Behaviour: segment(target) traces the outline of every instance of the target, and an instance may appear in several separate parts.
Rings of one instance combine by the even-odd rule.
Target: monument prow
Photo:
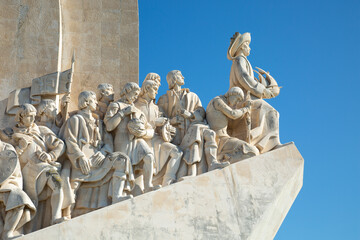
[[[92,212],[75,218],[69,221],[40,230],[19,238],[23,240],[51,239],[56,240],[75,239],[255,239],[273,239],[302,186],[304,161],[294,143],[288,143],[272,151],[238,162],[219,170],[212,171],[142,195]]]

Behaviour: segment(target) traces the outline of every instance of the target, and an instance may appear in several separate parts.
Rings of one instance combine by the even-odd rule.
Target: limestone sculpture
[[[31,200],[23,190],[23,180],[19,161],[14,147],[9,144],[5,143],[0,140],[0,169],[1,173],[0,184],[0,201],[1,205],[0,210],[0,225],[1,239],[5,240],[14,238],[23,232],[22,227],[33,218],[36,212],[36,208]]]
[[[202,107],[199,97],[188,89],[184,89],[180,88],[184,85],[184,78],[182,74],[179,70],[173,70],[168,73],[166,78],[168,83],[169,89],[166,94],[162,95],[159,99],[157,104],[158,104],[160,111],[161,111],[170,119],[170,123],[176,127],[177,131],[175,136],[172,142],[176,145],[180,145],[181,142],[190,124],[189,118],[196,108]]]
[[[114,147],[115,151],[124,153],[130,157],[131,163],[135,168],[134,170],[142,171],[143,175],[143,181],[140,180],[140,188],[147,192],[158,188],[161,186],[154,186],[152,182],[154,171],[153,166],[155,161],[153,152],[145,140],[151,138],[153,135],[153,129],[145,128],[145,124],[146,118],[142,112],[134,106],[134,102],[138,97],[140,90],[139,86],[135,83],[127,83],[122,90],[120,94],[120,99],[110,104],[104,119],[107,131],[114,133]],[[143,163],[143,167],[139,166]]]
[[[139,97],[135,102],[135,106],[143,112],[147,120],[150,124],[150,127],[154,130],[154,134],[152,138],[147,140],[148,145],[152,148],[154,154],[155,160],[155,178],[163,177],[162,184],[163,186],[167,186],[176,181],[176,174],[180,165],[182,155],[182,151],[175,145],[169,142],[166,142],[162,136],[163,135],[158,134],[160,128],[164,126],[168,122],[167,118],[162,117],[163,114],[160,112],[158,106],[154,102],[157,94],[158,86],[158,82],[150,80],[145,80],[142,85],[141,90]]]
[[[102,83],[98,85],[97,89],[97,93],[98,107],[96,112],[97,112],[101,120],[102,119],[103,119],[106,113],[108,107],[110,103],[114,101],[114,93],[113,86],[110,84],[106,83]]]
[[[214,131],[207,125],[205,118],[206,115],[204,107],[198,107],[194,112],[190,120],[190,125],[180,145],[180,146],[184,151],[184,155],[181,167],[178,173],[178,178],[186,176],[195,176],[208,171],[225,167],[229,165],[229,161],[225,161],[221,163],[217,160],[217,150],[216,135]]]
[[[251,120],[250,144],[256,146],[262,154],[280,145],[279,134],[279,115],[277,111],[265,101],[262,98],[274,98],[279,94],[280,89],[274,78],[267,72],[259,68],[258,79],[255,78],[252,67],[247,58],[250,53],[250,49],[249,45],[251,41],[250,33],[239,34],[237,31],[231,39],[230,45],[227,53],[228,59],[233,61],[230,74],[230,88],[235,87],[239,87],[246,92],[249,91],[253,101],[250,114]],[[246,139],[245,126],[244,121],[236,121],[230,123],[229,129],[230,135],[244,140]],[[266,74],[266,79],[261,75]]]
[[[64,142],[60,139],[48,128],[44,126],[38,126],[34,123],[36,114],[36,110],[34,106],[30,104],[24,104],[19,109],[15,117],[17,124],[13,129],[12,140],[20,160],[21,168],[24,179],[24,189],[37,207],[40,202],[50,198],[51,212],[46,212],[38,213],[36,217],[47,218],[51,218],[51,224],[59,223],[65,220],[62,216],[62,204],[64,198],[62,188],[62,184],[59,173],[61,165],[57,161],[59,157],[64,153],[65,149]],[[42,228],[41,221],[38,219],[32,222],[31,230]]]
[[[113,142],[111,134],[107,132],[102,121],[94,118],[93,115],[97,108],[97,102],[95,93],[90,91],[84,91],[79,94],[78,102],[79,110],[76,114],[69,118],[64,127],[64,137],[67,147],[67,155],[71,163],[71,187],[74,192],[76,200],[75,210],[72,214],[73,217],[126,199],[131,198],[130,192],[134,181],[130,159],[124,154],[119,152],[113,153]]]
[[[50,129],[57,135],[58,135],[60,129],[63,123],[63,117],[60,111],[59,115],[57,112],[57,108],[56,103],[54,100],[50,99],[43,99],[40,103],[37,108],[37,118],[36,124],[39,126],[45,126]]]
[[[224,95],[218,96],[211,100],[208,105],[206,111],[207,119],[211,128],[215,131],[218,148],[218,159],[229,159],[231,163],[250,157],[260,154],[256,147],[252,146],[244,141],[230,136],[227,131],[229,120],[234,119],[240,119],[245,116],[246,113],[250,111],[250,102],[245,108],[236,109],[236,106],[244,100],[244,95],[242,90],[238,87],[233,87]]]

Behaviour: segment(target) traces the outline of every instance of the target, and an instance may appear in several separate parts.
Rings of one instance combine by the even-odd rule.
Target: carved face
[[[229,106],[233,108],[234,107],[240,102],[243,100],[241,95],[233,95],[228,97],[228,102]]]
[[[153,87],[149,87],[148,90],[148,95],[150,98],[151,99],[155,99],[158,92],[158,86],[151,86]]]
[[[184,85],[184,77],[180,71],[179,71],[175,74],[174,79],[176,84],[180,86]]]
[[[23,126],[28,128],[28,127],[32,126],[35,120],[36,112],[31,112],[27,114],[23,116],[22,115],[21,122]]]
[[[138,97],[140,91],[138,90],[133,90],[130,92],[126,93],[126,97],[128,101],[128,103],[132,104]]]
[[[50,102],[52,103],[49,103],[44,112],[45,115],[50,119],[55,119],[57,114],[57,110],[55,102]]]
[[[245,56],[249,56],[250,54],[251,47],[250,49],[249,44],[249,42],[246,42],[242,44],[241,48],[243,52],[243,53]]]
[[[92,112],[95,111],[96,111],[98,103],[94,94],[88,101],[90,109]]]
[[[101,96],[100,99],[112,101],[114,100],[114,92],[112,88],[107,88],[105,89],[101,89],[100,92]]]

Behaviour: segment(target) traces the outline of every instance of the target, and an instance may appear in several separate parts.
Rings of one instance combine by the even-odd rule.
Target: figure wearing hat
[[[250,93],[252,102],[251,111],[251,119],[250,144],[255,146],[259,149],[260,153],[266,152],[280,145],[279,134],[279,113],[270,105],[262,99],[274,98],[279,94],[280,88],[274,78],[267,72],[259,68],[258,71],[254,70],[247,58],[250,53],[250,46],[251,38],[250,33],[241,34],[236,32],[231,39],[230,45],[227,54],[228,59],[233,61],[230,74],[230,89],[233,87],[240,87],[246,94],[246,92]],[[241,119],[229,123],[229,131],[231,136],[244,140],[246,139],[246,133],[244,124]],[[258,73],[258,79],[254,76],[254,72]]]

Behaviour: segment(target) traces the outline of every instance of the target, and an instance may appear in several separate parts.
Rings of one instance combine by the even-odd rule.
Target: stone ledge
[[[137,197],[90,213],[73,219],[67,222],[49,227],[19,238],[24,240],[55,239],[178,239],[273,239],[302,186],[304,161],[294,143],[289,143],[273,151],[233,164],[226,168],[210,172]]]

